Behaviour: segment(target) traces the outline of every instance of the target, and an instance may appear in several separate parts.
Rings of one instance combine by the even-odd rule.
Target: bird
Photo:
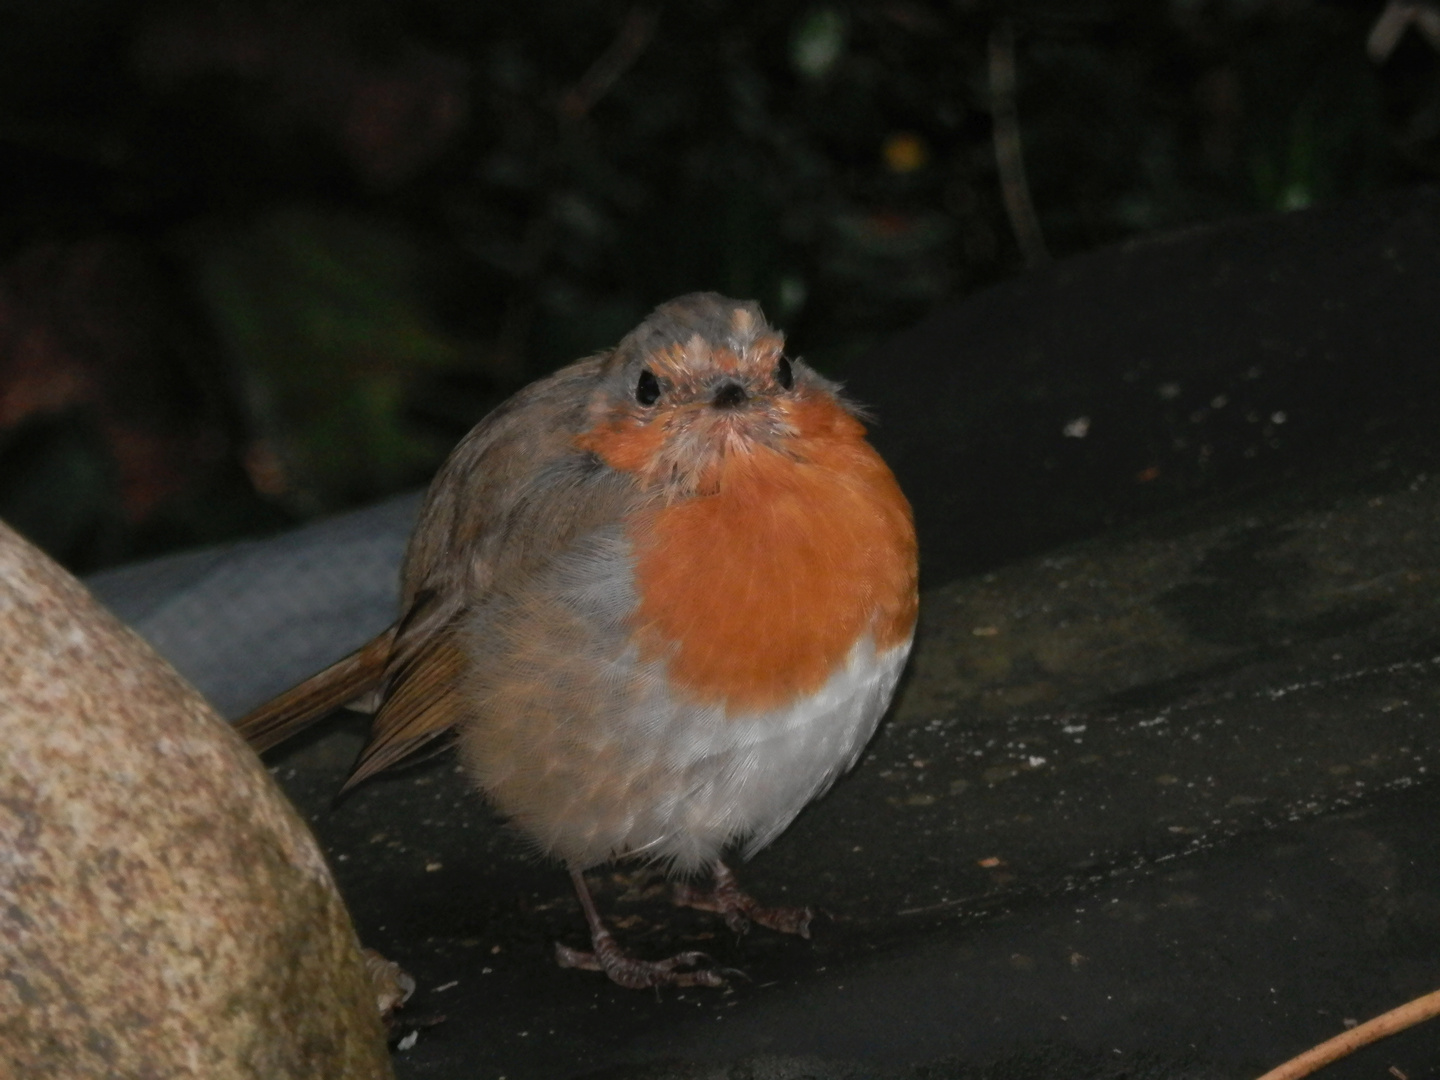
[[[348,702],[373,711],[370,733],[341,792],[404,760],[453,742],[464,770],[491,804],[541,851],[567,867],[590,931],[590,951],[556,945],[560,965],[601,971],[621,987],[721,986],[727,976],[702,952],[644,961],[619,945],[598,913],[583,873],[619,860],[647,860],[680,879],[676,902],[719,913],[740,934],[753,923],[808,938],[811,908],[766,907],[743,892],[725,859],[733,847],[746,859],[775,839],[805,807],[854,765],[888,707],[910,651],[918,608],[918,553],[912,511],[893,474],[866,438],[865,417],[837,386],[787,349],[756,303],[705,292],[662,303],[611,349],[573,363],[522,389],[483,418],[453,450],[428,489],[402,565],[400,618],[360,649],[236,722],[241,735],[262,752]],[[684,882],[706,869],[714,876],[711,892]]]

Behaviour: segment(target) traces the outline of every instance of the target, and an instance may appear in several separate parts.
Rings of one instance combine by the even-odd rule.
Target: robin
[[[402,617],[361,649],[239,721],[238,729],[261,751],[335,708],[368,697],[376,709],[370,735],[342,791],[452,734],[465,769],[496,808],[569,870],[593,939],[590,953],[556,945],[560,964],[602,971],[623,987],[722,985],[725,978],[698,952],[648,962],[626,954],[603,925],[582,872],[619,858],[649,859],[680,875],[710,869],[714,891],[681,886],[677,901],[721,913],[738,933],[754,923],[808,937],[809,909],[764,907],[742,892],[720,854],[732,844],[747,858],[774,840],[806,805],[853,765],[888,705],[911,645],[917,610],[917,549],[910,506],[838,387],[783,351],[784,341],[755,304],[698,292],[661,305],[611,351],[576,362],[522,390],[483,419],[452,452],[430,488],[402,568]]]

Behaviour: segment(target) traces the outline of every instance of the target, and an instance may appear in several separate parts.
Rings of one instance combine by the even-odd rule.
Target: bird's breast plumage
[[[702,776],[677,813],[685,827],[660,844],[661,853],[689,865],[714,857],[716,844],[742,838],[748,854],[771,842],[803,807],[853,764],[887,706],[910,647],[916,615],[916,551],[910,509],[888,468],[863,438],[863,427],[831,398],[819,397],[787,409],[786,421],[794,433],[782,447],[761,446],[724,455],[711,492],[642,512],[631,524],[637,602],[632,633],[641,662],[663,664],[670,696],[707,713],[708,721],[676,733],[671,765]]]
[[[823,399],[790,411],[797,433],[781,447],[761,446],[724,457],[712,493],[668,503],[640,513],[630,527],[635,549],[636,612],[635,633],[643,658],[664,658],[676,693],[703,703],[718,703],[735,714],[775,708],[819,690],[867,634],[882,655],[911,636],[916,614],[916,551],[910,509],[888,468],[863,438],[863,427],[837,405]]]

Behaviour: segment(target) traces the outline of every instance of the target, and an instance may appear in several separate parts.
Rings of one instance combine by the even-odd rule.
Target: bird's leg
[[[806,939],[810,938],[809,925],[815,913],[808,907],[765,907],[741,890],[733,873],[722,861],[716,860],[713,870],[714,886],[710,892],[704,892],[686,883],[677,884],[674,894],[674,902],[679,905],[722,914],[729,928],[738,935],[746,934],[752,922],[779,932],[794,934]]]
[[[571,870],[571,876],[591,933],[593,952],[582,952],[556,942],[557,963],[561,966],[604,972],[615,984],[633,989],[667,986],[697,986],[720,987],[725,985],[724,973],[717,969],[687,970],[712,960],[705,953],[696,951],[683,952],[661,961],[645,961],[632,957],[622,950],[602,921],[583,876],[578,870]]]

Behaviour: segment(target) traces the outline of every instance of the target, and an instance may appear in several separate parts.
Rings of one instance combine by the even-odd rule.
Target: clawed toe
[[[556,943],[556,955],[559,966],[603,972],[617,985],[632,989],[703,986],[715,988],[727,986],[729,979],[746,977],[743,972],[718,967],[710,956],[700,951],[686,951],[658,961],[644,961],[631,956],[619,947],[600,917],[581,872],[571,869],[572,880],[591,931],[592,951],[581,951]],[[745,935],[753,924],[809,939],[814,912],[810,907],[766,907],[742,891],[728,866],[717,860],[714,865],[714,888],[706,892],[683,882],[675,886],[673,897],[675,904],[720,914],[737,937]]]
[[[716,966],[711,957],[700,951],[687,951],[659,961],[644,961],[631,956],[620,947],[601,919],[581,873],[572,869],[571,877],[591,932],[592,951],[586,952],[556,943],[556,955],[559,966],[604,972],[616,985],[631,989],[672,986],[681,987],[701,986],[716,988],[726,986],[726,974],[736,974]]]
[[[810,936],[810,926],[815,914],[813,908],[807,907],[781,907],[757,908],[749,913],[750,920],[778,932],[796,935],[808,940]]]
[[[670,986],[679,987],[699,986],[717,988],[727,985],[726,975],[733,976],[741,973],[713,966],[712,958],[700,951],[686,951],[659,961],[644,961],[626,954],[608,935],[606,940],[596,942],[595,951],[586,952],[556,943],[556,955],[559,966],[603,972],[618,985],[630,989],[641,989]]]
[[[738,937],[746,934],[753,923],[778,932],[792,934],[808,939],[814,912],[810,907],[768,907],[760,904],[740,888],[733,874],[723,862],[716,862],[714,870],[714,888],[706,892],[686,883],[677,883],[672,900],[678,905],[721,914],[729,927]]]

